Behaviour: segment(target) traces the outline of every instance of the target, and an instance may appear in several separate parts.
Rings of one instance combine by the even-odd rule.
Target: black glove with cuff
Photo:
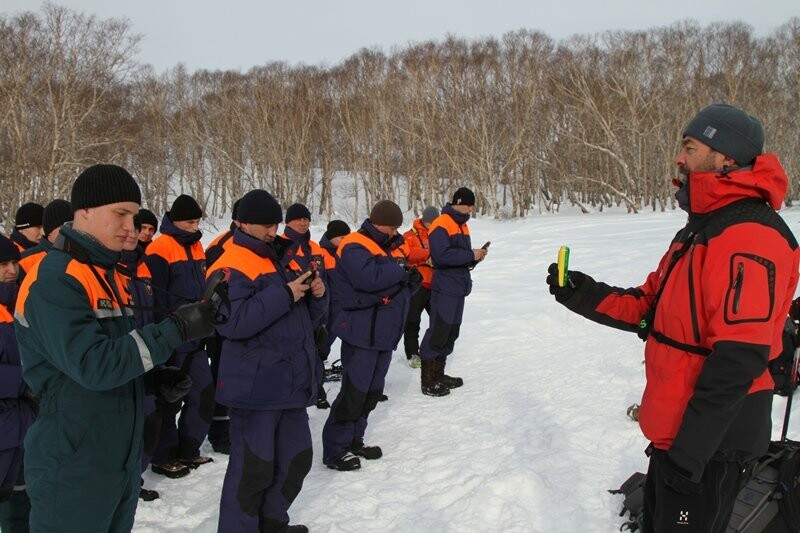
[[[422,281],[422,275],[416,267],[411,267],[407,269],[407,284],[411,286],[420,285]]]
[[[567,284],[563,287],[558,286],[558,267],[556,263],[551,263],[548,268],[548,275],[545,282],[549,285],[549,291],[559,303],[563,303],[572,297],[575,291],[580,287],[584,280],[585,275],[578,271],[569,270],[567,276]]]
[[[157,367],[153,369],[153,380],[154,380],[156,396],[163,401],[167,403],[174,403],[180,400],[190,391],[192,384],[191,377],[183,372],[180,368],[172,366]]]
[[[181,306],[171,313],[169,316],[179,328],[183,341],[189,341],[204,338],[210,336],[214,333],[214,324],[217,307],[216,303],[210,300],[186,304]]]

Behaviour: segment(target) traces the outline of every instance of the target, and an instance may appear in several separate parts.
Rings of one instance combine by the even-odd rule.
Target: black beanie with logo
[[[14,227],[18,230],[36,226],[42,226],[42,221],[44,209],[42,205],[32,202],[28,202],[18,208],[15,215],[15,223]]]
[[[690,136],[700,141],[716,151],[734,159],[739,166],[749,166],[756,157],[762,153],[765,138],[763,128],[759,120],[736,107],[725,104],[712,104],[702,109],[689,123],[682,136]]]

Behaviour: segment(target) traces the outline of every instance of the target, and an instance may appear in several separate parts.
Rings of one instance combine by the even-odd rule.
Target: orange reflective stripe
[[[161,235],[153,240],[146,250],[146,255],[158,255],[163,258],[170,264],[182,261],[201,260],[205,259],[205,253],[199,240],[190,246],[191,257],[188,256],[185,247],[179,243],[174,238],[169,235]]]
[[[34,254],[29,255],[20,259],[19,265],[26,273],[30,270],[46,255],[46,251],[42,250]]]
[[[447,231],[448,235],[452,236],[457,234],[470,235],[469,228],[466,223],[459,225],[450,215],[441,215],[434,220],[427,233],[431,234],[436,228],[441,227]]]
[[[146,279],[152,278],[151,272],[145,262],[142,261],[138,264],[136,272],[136,276],[139,278],[148,278]]]
[[[341,256],[345,246],[352,243],[359,244],[368,250],[372,255],[381,256],[404,257],[403,252],[398,248],[391,251],[391,254],[388,253],[370,238],[357,231],[344,237],[337,250],[337,254]]]
[[[239,245],[233,244],[226,248],[220,257],[206,273],[206,279],[215,271],[226,267],[240,272],[251,280],[255,280],[258,276],[277,272],[272,260],[260,256],[248,249]]]
[[[128,305],[130,300],[128,294],[124,289],[127,285],[127,279],[118,271],[114,270],[114,280],[118,294],[113,293],[109,294],[107,288],[101,283],[90,269],[94,268],[96,273],[106,282],[105,270],[82,263],[73,259],[68,263],[65,273],[75,279],[80,283],[87,295],[88,302],[92,309],[96,311],[100,309],[113,310],[120,309],[121,305]],[[118,301],[118,297],[122,299],[122,303]]]
[[[13,317],[9,311],[4,305],[0,305],[0,323],[9,323],[13,322]]]

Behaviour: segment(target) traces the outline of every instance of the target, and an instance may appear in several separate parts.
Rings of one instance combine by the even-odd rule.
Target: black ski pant
[[[430,309],[431,291],[429,288],[420,287],[418,291],[414,293],[410,301],[408,315],[405,323],[404,336],[404,343],[405,353],[407,358],[414,354],[419,354],[419,334],[421,322],[421,316],[424,309],[430,317],[431,307]]]
[[[747,466],[734,461],[710,461],[706,467],[700,482],[701,492],[694,494],[684,494],[676,491],[664,482],[664,470],[670,467],[666,464],[668,452],[653,448],[650,458],[645,487],[642,533],[724,533],[727,529],[736,499],[746,477]]]

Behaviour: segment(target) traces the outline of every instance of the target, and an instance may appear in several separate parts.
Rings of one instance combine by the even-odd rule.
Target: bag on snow
[[[775,385],[774,390],[775,394],[786,396],[792,392],[797,388],[797,370],[795,362],[795,352],[800,345],[798,317],[793,316],[796,312],[800,299],[793,301],[790,314],[787,318],[782,337],[782,350],[779,356],[769,362],[769,369]]]
[[[768,453],[757,462],[749,479],[744,488],[740,490],[735,503],[733,513],[726,533],[788,533],[800,531],[800,443],[788,440],[783,442],[772,442]]]
[[[607,491],[612,494],[623,494],[624,497],[622,510],[620,511],[619,516],[623,516],[628,513],[628,520],[620,526],[620,531],[628,530],[626,531],[634,532],[640,530],[644,500],[644,486],[646,478],[646,474],[639,472],[635,472],[621,485],[619,489],[614,489]]]
[[[788,440],[771,442],[769,451],[756,463],[746,484],[739,492],[726,533],[795,533],[800,531],[800,443]],[[628,519],[620,527],[620,531],[638,532],[642,525],[642,515],[646,475],[637,471],[625,481],[619,489],[608,491],[613,494],[624,494],[624,499],[620,516],[628,515]]]

